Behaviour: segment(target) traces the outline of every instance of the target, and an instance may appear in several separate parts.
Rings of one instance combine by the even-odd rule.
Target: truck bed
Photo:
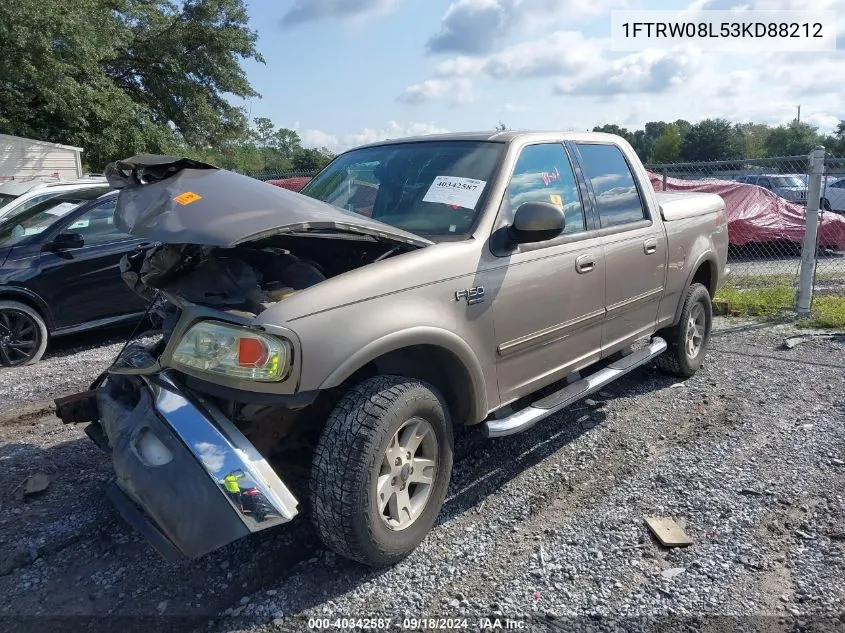
[[[676,221],[723,211],[725,207],[723,199],[716,194],[692,192],[667,192],[657,191],[656,195],[660,208],[662,218],[666,222]]]

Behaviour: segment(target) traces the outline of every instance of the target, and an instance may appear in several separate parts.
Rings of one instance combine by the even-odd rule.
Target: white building
[[[0,134],[0,182],[38,177],[47,177],[63,179],[74,179],[82,176],[81,154],[84,149],[65,145]]]

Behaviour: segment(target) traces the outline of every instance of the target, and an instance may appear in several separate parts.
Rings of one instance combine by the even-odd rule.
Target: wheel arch
[[[715,256],[712,252],[706,252],[701,255],[694,266],[690,268],[684,289],[688,288],[695,283],[701,283],[708,289],[711,299],[715,296],[718,286],[719,279],[718,274],[718,268],[716,263]],[[683,307],[683,301],[679,301],[672,324],[676,324],[680,318]],[[686,289],[681,294],[682,298],[686,296]]]
[[[469,345],[454,333],[431,327],[419,327],[411,330],[398,332],[383,337],[365,346],[332,372],[321,384],[320,389],[329,389],[347,382],[355,383],[374,374],[390,374],[415,378],[429,383],[439,390],[445,399],[454,422],[460,424],[472,424],[478,422],[486,415],[487,399],[483,372],[479,362]]]
[[[25,289],[12,287],[0,287],[0,300],[15,301],[26,305],[34,310],[43,318],[49,333],[53,330],[54,324],[53,317],[48,305],[40,296],[35,293]]]

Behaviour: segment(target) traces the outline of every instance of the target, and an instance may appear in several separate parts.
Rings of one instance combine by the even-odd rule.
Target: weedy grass
[[[772,321],[785,320],[785,311],[793,308],[795,304],[795,290],[791,282],[787,283],[781,279],[764,278],[760,276],[733,280],[721,289],[716,296],[716,303],[724,306],[727,313],[733,316],[749,316]],[[818,295],[813,298],[811,315],[798,321],[797,326],[808,328],[845,328],[845,295]]]

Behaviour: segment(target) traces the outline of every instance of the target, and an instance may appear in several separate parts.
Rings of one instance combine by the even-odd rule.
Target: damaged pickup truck
[[[120,228],[153,244],[124,258],[123,279],[147,300],[163,335],[153,346],[131,342],[89,391],[57,400],[57,413],[67,423],[89,422],[86,433],[112,456],[116,477],[107,493],[125,519],[167,557],[197,557],[251,533],[288,522],[305,509],[328,548],[373,567],[393,564],[409,554],[430,531],[446,496],[453,460],[453,429],[478,424],[489,438],[518,433],[649,361],[679,376],[690,376],[701,366],[711,333],[711,299],[726,275],[727,229],[723,199],[711,194],[655,193],[636,154],[624,140],[611,135],[507,132],[435,136],[384,142],[342,153],[298,194],[189,159],[145,155],[112,164],[107,171],[111,184],[120,189],[115,220]]]

